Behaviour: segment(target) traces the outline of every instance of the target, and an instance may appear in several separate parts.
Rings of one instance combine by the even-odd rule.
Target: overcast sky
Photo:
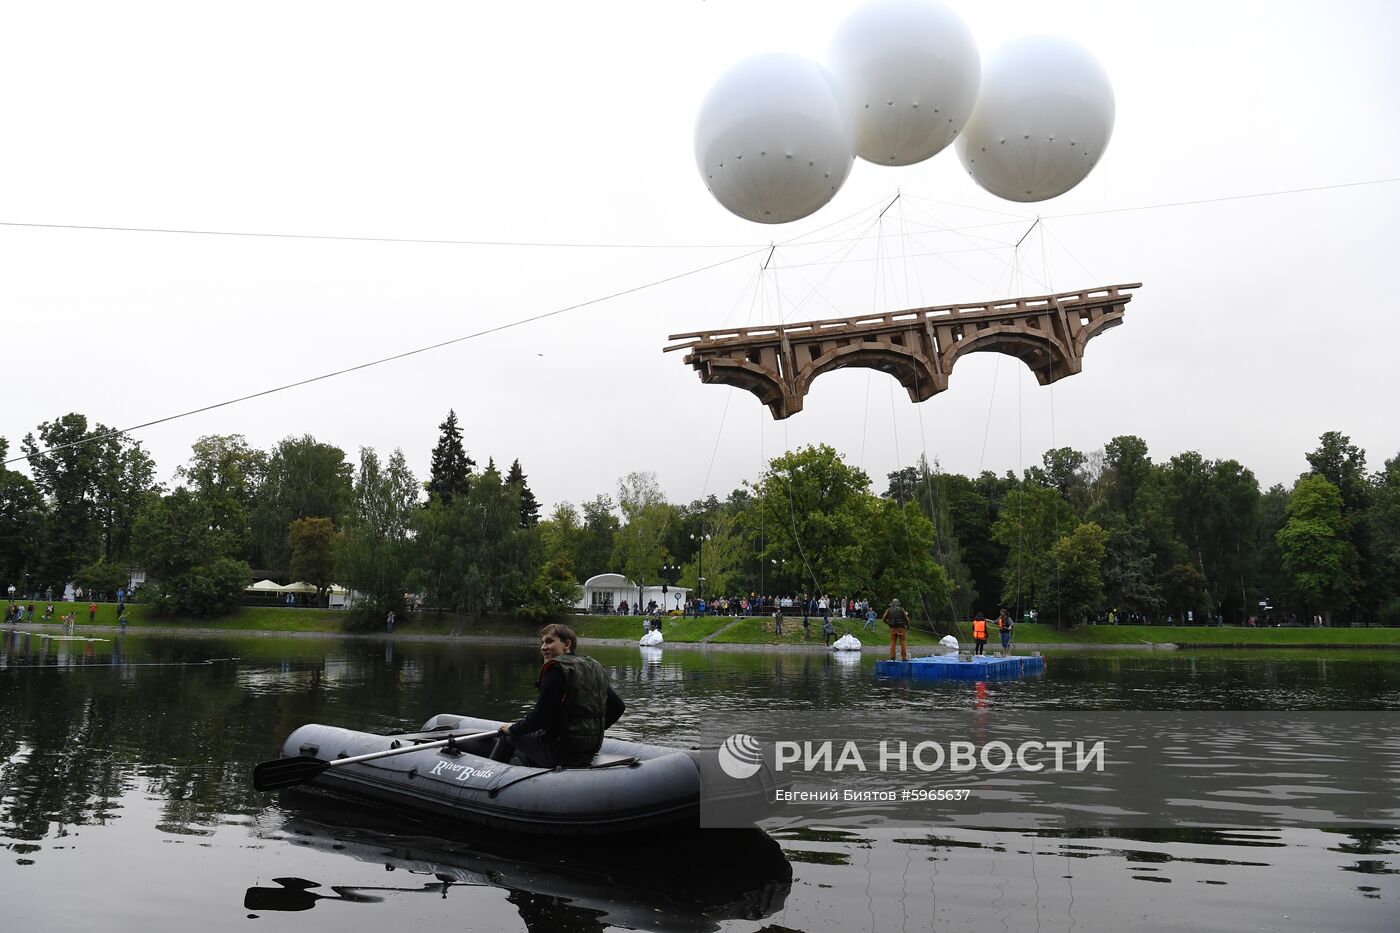
[[[728,492],[782,450],[827,441],[876,479],[925,453],[951,472],[1020,470],[1053,445],[1093,450],[1117,434],[1140,434],[1158,461],[1185,450],[1241,460],[1266,485],[1294,480],[1322,431],[1340,429],[1366,450],[1372,469],[1399,452],[1396,281],[1400,182],[1258,198],[1240,196],[1400,177],[1400,5],[1388,2],[1286,3],[956,2],[984,53],[1021,34],[1054,31],[1087,46],[1110,72],[1118,104],[1115,134],[1097,169],[1073,192],[1039,205],[999,201],[973,184],[951,148],[920,165],[894,169],[858,161],[835,200],[807,220],[770,227],[735,218],[709,197],[693,161],[698,103],[721,71],[750,54],[783,50],[819,58],[853,2],[329,3],[51,3],[0,6],[0,348],[0,431],[15,454],[24,433],[71,410],[120,428],[597,299],[719,262],[719,267],[484,337],[136,432],[167,480],[201,435],[240,433],[260,448],[303,432],[347,450],[401,448],[421,478],[447,409],[456,408],[473,458],[521,462],[544,503],[590,499],[632,470],[653,470],[673,502]],[[1089,343],[1082,373],[1045,388],[1014,358],[979,353],[958,362],[948,391],[916,406],[889,376],[856,368],[819,377],[798,416],[776,423],[749,393],[708,385],[663,346],[674,332],[990,299],[1141,281],[1124,325]],[[483,246],[50,229],[23,223],[577,245]],[[748,251],[802,236],[804,245],[778,246],[767,273]],[[899,190],[903,196],[876,227],[870,221]],[[1044,224],[1013,251],[1037,214]]]

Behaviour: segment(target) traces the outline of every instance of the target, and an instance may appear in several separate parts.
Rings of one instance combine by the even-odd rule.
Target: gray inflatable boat
[[[517,832],[544,834],[592,835],[652,832],[659,828],[699,827],[702,794],[710,802],[721,796],[729,824],[738,811],[761,819],[777,785],[766,766],[751,780],[737,782],[722,775],[716,749],[679,749],[606,738],[590,767],[553,770],[498,763],[488,758],[495,739],[486,737],[440,747],[445,736],[495,731],[499,721],[445,714],[432,717],[419,732],[381,735],[316,724],[304,725],[289,736],[280,750],[284,759],[310,757],[327,762],[435,741],[439,746],[325,769],[305,782],[308,787],[454,821]]]

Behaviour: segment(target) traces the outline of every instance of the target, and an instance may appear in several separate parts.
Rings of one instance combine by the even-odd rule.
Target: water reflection
[[[251,887],[260,912],[300,903],[298,929],[332,931],[386,922],[416,929],[595,929],[604,924],[751,931],[765,924],[809,931],[912,929],[1133,929],[1138,928],[1395,930],[1394,905],[1400,894],[1400,835],[1394,831],[1180,830],[1051,835],[983,827],[902,829],[881,833],[819,826],[783,829],[757,854],[622,845],[620,875],[612,872],[613,845],[558,866],[549,855],[431,838],[435,831],[338,823],[297,805],[285,813],[249,786],[252,765],[275,755],[285,735],[309,720],[369,731],[414,727],[440,711],[515,719],[534,698],[539,656],[531,644],[229,637],[172,637],[137,630],[106,642],[56,642],[28,632],[0,632],[0,880],[6,894],[6,928],[74,932],[94,925],[177,933],[212,902],[237,910]],[[893,708],[964,713],[969,727],[1004,710],[1400,709],[1400,666],[1394,653],[1332,651],[1325,660],[1295,652],[1055,656],[1046,678],[1020,682],[920,685],[874,678],[867,657],[849,668],[828,652],[734,653],[668,646],[662,658],[646,658],[632,646],[590,650],[608,668],[630,711],[612,731],[622,738],[680,747],[698,741],[708,721],[782,711],[834,711],[868,718],[873,735]],[[163,881],[160,896],[133,898],[127,864]]]
[[[422,892],[447,897],[452,886],[489,886],[505,889],[529,931],[594,930],[607,926],[666,931],[713,931],[724,920],[760,920],[783,908],[791,887],[793,869],[776,841],[758,830],[700,832],[664,840],[630,839],[621,844],[553,839],[543,846],[538,839],[514,841],[497,835],[441,837],[427,834],[429,825],[400,815],[386,816],[307,792],[291,791],[283,794],[284,822],[265,835],[290,844],[384,866],[386,870],[434,879],[392,887],[333,885],[293,878],[274,879],[277,887],[248,887],[244,903],[249,910],[308,910],[320,900],[373,901],[369,891]],[[335,893],[335,897],[312,892],[322,886]]]

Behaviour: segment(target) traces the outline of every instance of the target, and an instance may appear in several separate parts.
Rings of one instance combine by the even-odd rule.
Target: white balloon
[[[1102,157],[1112,133],[1115,108],[1112,86],[1102,65],[1086,50],[1065,38],[1044,35],[1020,38],[1000,48],[985,61],[977,105],[956,147],[961,161],[978,184],[998,197],[1019,202],[1041,201],[1061,195],[1082,181]]]
[[[829,54],[829,65],[846,93],[857,122],[856,153],[863,159],[881,165],[909,165],[928,158],[945,148],[962,131],[976,103],[980,78],[980,59],[975,39],[966,24],[954,11],[933,0],[877,0],[852,13],[837,30]]]
[[[847,178],[854,159],[854,121],[830,74],[819,64],[795,55],[772,54],[754,57],[736,64],[718,79],[701,106],[696,128],[696,161],[706,185],[720,204],[739,216],[759,223],[784,223],[804,218],[828,203]]]

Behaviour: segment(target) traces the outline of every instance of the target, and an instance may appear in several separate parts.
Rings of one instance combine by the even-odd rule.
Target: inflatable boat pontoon
[[[590,767],[549,770],[490,761],[493,736],[440,745],[445,736],[493,732],[499,721],[439,714],[414,733],[379,735],[312,723],[295,730],[282,746],[282,759],[318,759],[328,765],[317,769],[315,761],[305,786],[455,821],[524,833],[586,835],[650,832],[660,828],[700,826],[700,798],[724,806],[727,820],[739,811],[760,818],[777,785],[767,766],[750,779],[738,781],[723,774],[716,749],[680,749],[605,738]],[[434,742],[434,747],[332,767],[336,760]]]

